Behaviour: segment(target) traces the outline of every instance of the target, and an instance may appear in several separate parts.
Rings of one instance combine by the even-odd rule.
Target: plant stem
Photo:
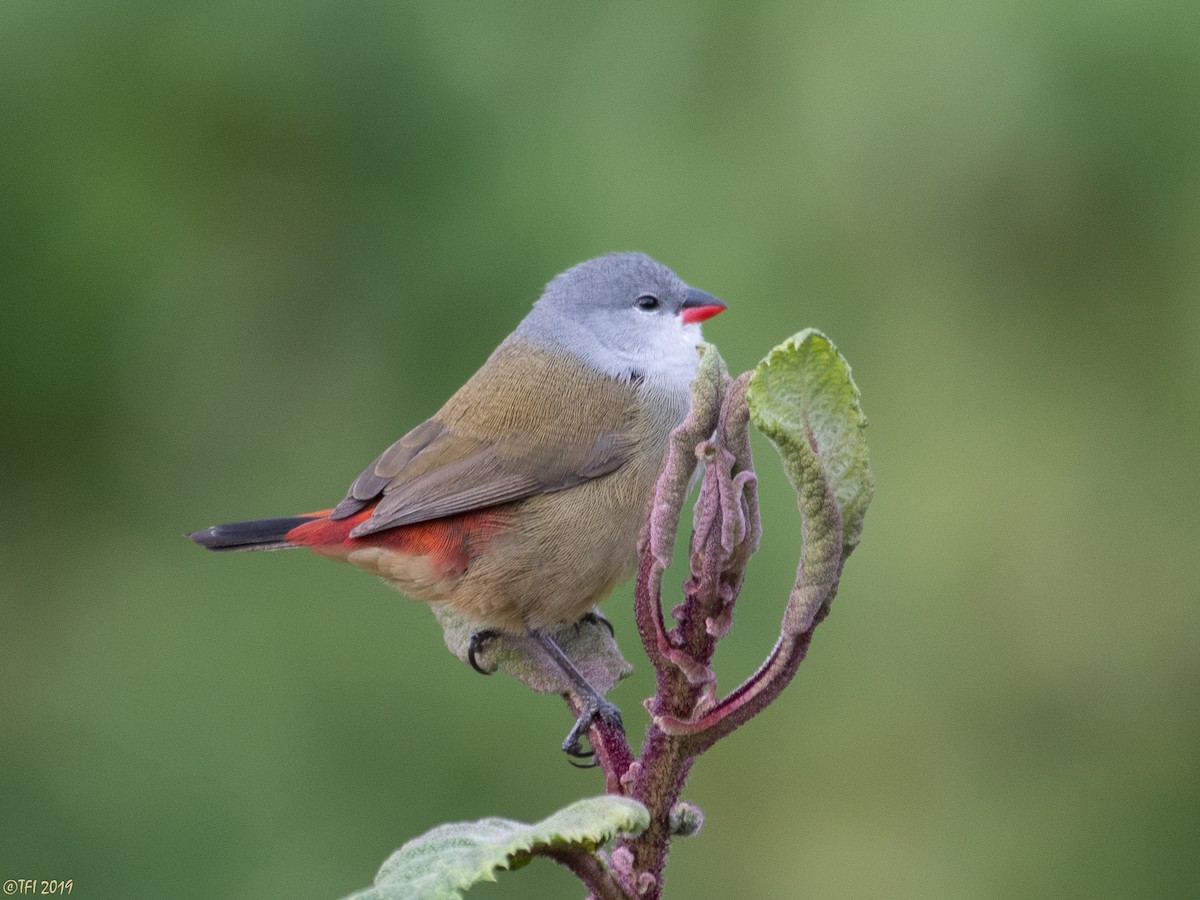
[[[606,793],[622,795],[627,793],[624,778],[634,762],[633,754],[624,731],[601,719],[597,719],[590,728],[589,735],[598,762],[606,774]]]
[[[689,750],[698,755],[756,715],[777,698],[784,688],[790,683],[807,652],[815,625],[798,636],[782,636],[771,654],[755,674],[705,714],[694,719],[684,720],[666,717],[657,720],[658,726],[668,733],[685,739]]]
[[[596,854],[581,850],[570,850],[548,849],[541,853],[570,869],[584,884],[590,890],[590,897],[596,900],[633,900],[630,896],[618,883],[609,869]]]

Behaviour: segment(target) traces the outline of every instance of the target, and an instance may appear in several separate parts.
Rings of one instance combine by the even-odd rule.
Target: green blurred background
[[[797,681],[772,709],[699,761],[685,793],[708,813],[702,836],[677,842],[668,868],[668,898],[1185,897],[1200,891],[1200,628],[1196,466],[1200,419],[1200,36],[1193,3],[1073,2],[662,3],[4,2],[0,13],[0,878],[73,878],[78,898],[336,897],[366,885],[391,849],[438,822],[496,815],[532,820],[603,787],[598,773],[572,770],[556,748],[570,720],[563,706],[501,677],[484,680],[446,654],[430,613],[360,573],[304,554],[212,556],[181,535],[214,522],[329,505],[376,452],[437,407],[514,325],[548,278],[578,260],[612,249],[644,249],[731,304],[706,330],[736,373],[802,326],[822,327],[848,355],[864,397],[878,490],[861,546]],[[770,447],[758,444],[766,534],[717,668],[727,690],[770,648],[797,558],[797,510]],[[605,606],[638,673],[613,693],[638,737],[652,683],[635,639],[628,587]],[[582,896],[568,872],[542,860],[470,895],[497,898]]]

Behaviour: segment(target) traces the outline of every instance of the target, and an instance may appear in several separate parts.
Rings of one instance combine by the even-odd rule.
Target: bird
[[[689,286],[664,264],[640,252],[618,252],[583,261],[552,278],[521,322],[441,409],[388,447],[355,479],[337,506],[306,514],[212,525],[188,536],[209,550],[272,550],[302,547],[373,573],[412,599],[444,602],[480,627],[471,638],[470,662],[483,641],[500,634],[529,635],[548,652],[579,696],[579,717],[562,745],[570,757],[587,758],[581,740],[597,717],[622,728],[620,711],[591,686],[554,638],[555,630],[584,618],[637,568],[637,538],[671,433],[687,414],[702,339],[700,323],[727,309],[714,295]]]

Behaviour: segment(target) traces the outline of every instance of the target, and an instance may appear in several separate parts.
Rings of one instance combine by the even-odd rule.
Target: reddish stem
[[[590,897],[596,900],[630,900],[629,895],[617,882],[612,873],[596,854],[582,850],[556,849],[539,850],[539,855],[544,855],[567,867],[578,877],[590,891]]]
[[[658,687],[662,689],[662,676],[664,669],[671,665],[667,656],[670,650],[670,643],[667,637],[660,603],[663,567],[658,563],[652,550],[647,543],[643,543],[636,584],[634,612],[637,629],[645,650],[658,675]]]
[[[693,719],[683,720],[665,716],[656,720],[656,725],[669,734],[684,738],[690,750],[698,755],[756,715],[777,698],[791,681],[806,655],[815,626],[795,637],[787,636],[780,638],[770,656],[755,674],[705,714]]]
[[[708,402],[701,416],[699,396],[687,421],[672,436],[672,446],[661,471],[642,538],[634,610],[639,635],[656,672],[657,690],[649,705],[651,721],[638,761],[633,757],[623,735],[606,733],[600,723],[591,732],[599,761],[604,766],[608,792],[629,795],[647,807],[651,824],[638,836],[620,838],[612,856],[622,859],[619,882],[645,900],[659,900],[671,837],[671,815],[695,758],[769,705],[793,679],[836,587],[841,560],[817,559],[823,565],[815,578],[803,560],[777,645],[759,669],[725,699],[715,700],[715,677],[710,667],[716,644],[728,629],[749,556],[757,549],[760,532],[756,487],[747,429],[747,374],[726,388],[728,381],[718,380],[715,402]],[[691,543],[692,574],[684,586],[684,603],[677,611],[678,626],[666,629],[661,604],[662,575],[669,562],[680,515],[697,455],[706,462]],[[812,609],[817,600],[821,603],[806,621],[796,621],[801,609]],[[804,543],[814,539],[809,520],[804,518]]]
[[[623,795],[628,792],[622,780],[634,762],[634,757],[625,733],[599,718],[591,727],[589,734],[598,763],[605,773],[606,779],[605,793]]]

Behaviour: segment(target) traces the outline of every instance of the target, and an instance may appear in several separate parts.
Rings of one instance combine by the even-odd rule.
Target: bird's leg
[[[546,651],[567,678],[580,700],[580,711],[576,722],[563,743],[563,751],[574,758],[588,758],[594,754],[582,749],[581,739],[597,717],[624,732],[620,710],[615,705],[605,699],[587,680],[550,634],[530,628],[529,633]]]
[[[468,662],[478,673],[489,676],[492,672],[481,667],[476,656],[488,642],[497,637],[497,633],[489,628],[472,633],[468,641],[467,650]]]

